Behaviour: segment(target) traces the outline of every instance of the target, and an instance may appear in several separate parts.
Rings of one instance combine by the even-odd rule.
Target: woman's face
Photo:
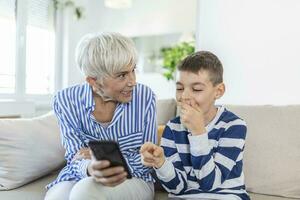
[[[136,65],[134,64],[133,66],[130,62],[130,64],[124,68],[125,69],[117,73],[110,77],[107,77],[103,79],[103,83],[101,84],[96,81],[96,88],[95,86],[93,87],[95,92],[99,91],[103,94],[99,96],[103,96],[115,101],[123,103],[127,103],[127,102],[131,101],[133,89],[136,84],[136,80],[135,71]]]

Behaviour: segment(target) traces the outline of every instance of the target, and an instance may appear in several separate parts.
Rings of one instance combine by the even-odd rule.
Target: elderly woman
[[[61,133],[62,143],[66,151],[65,156],[67,164],[62,170],[55,181],[47,186],[48,190],[45,200],[79,200],[126,199],[154,199],[153,179],[150,174],[150,169],[142,165],[139,150],[140,146],[147,141],[157,142],[156,133],[157,129],[156,118],[156,102],[154,93],[146,86],[136,83],[135,71],[137,59],[137,54],[133,42],[128,38],[116,33],[101,33],[103,34],[85,36],[78,45],[76,56],[77,64],[86,77],[86,83],[67,88],[57,93],[54,99],[54,110],[59,122]],[[95,140],[112,140],[117,142],[126,161],[133,178],[128,180],[123,167],[110,167],[109,161],[104,160],[98,161],[88,156],[80,156],[78,152],[85,152],[81,150],[87,147],[88,142]]]

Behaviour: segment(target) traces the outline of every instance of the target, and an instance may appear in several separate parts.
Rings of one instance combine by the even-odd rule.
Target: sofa
[[[276,106],[267,105],[255,106],[248,106],[228,105],[225,107],[234,112],[246,121],[248,129],[244,157],[244,170],[247,189],[252,200],[277,200],[300,199],[300,105]],[[46,192],[45,186],[56,178],[58,172],[64,164],[64,151],[60,143],[59,129],[54,114],[51,112],[47,114],[39,117],[27,119],[0,119],[0,200],[7,200],[19,199],[26,200],[42,200]],[[176,103],[174,99],[167,99],[163,100],[158,100],[157,105],[159,130],[158,135],[160,138],[165,123],[176,115]],[[167,199],[167,193],[157,185],[154,199]]]

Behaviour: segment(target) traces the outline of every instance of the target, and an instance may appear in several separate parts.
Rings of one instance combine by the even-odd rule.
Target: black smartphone
[[[123,166],[125,170],[127,173],[127,177],[128,179],[132,178],[132,177],[126,162],[120,150],[118,143],[114,141],[90,141],[88,144],[94,155],[97,160],[108,160],[110,163],[110,167],[119,166]]]

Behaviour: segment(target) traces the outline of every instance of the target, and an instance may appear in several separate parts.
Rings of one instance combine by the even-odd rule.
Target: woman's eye
[[[184,89],[180,88],[176,88],[177,91],[182,91]]]
[[[117,77],[120,78],[124,78],[125,76],[125,74],[121,74]]]

